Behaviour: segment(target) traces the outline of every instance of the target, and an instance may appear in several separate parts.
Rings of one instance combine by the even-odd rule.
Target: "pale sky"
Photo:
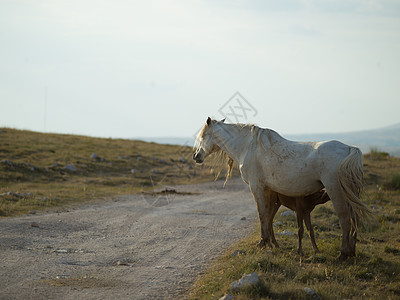
[[[255,123],[261,127],[271,128],[283,134],[334,132],[344,132],[383,127],[400,122],[400,0],[359,0],[199,1],[114,1],[0,0],[0,126],[39,131],[80,134],[103,137],[191,137],[202,125],[208,116],[222,118],[227,112],[220,108],[238,109],[234,102],[227,103],[237,91],[244,97],[247,108],[247,118],[238,121]]]

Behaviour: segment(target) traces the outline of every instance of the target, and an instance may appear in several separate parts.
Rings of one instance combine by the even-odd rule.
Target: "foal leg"
[[[307,231],[308,229],[311,240],[313,248],[315,253],[319,253],[319,250],[315,241],[314,231],[312,226],[311,223],[310,212],[308,212],[304,214],[304,221],[306,225]]]
[[[265,193],[266,195],[264,188],[258,185],[250,183],[250,189],[252,193],[256,203],[261,227],[261,239],[259,243],[258,242],[258,247],[263,248],[267,246],[267,245],[272,248],[271,242],[270,239],[269,230],[267,222],[268,222],[266,215],[267,209],[266,203],[268,202],[269,198],[269,196],[266,200]]]

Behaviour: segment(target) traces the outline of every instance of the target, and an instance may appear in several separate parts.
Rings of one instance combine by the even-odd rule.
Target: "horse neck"
[[[241,128],[232,124],[219,124],[219,127],[214,130],[214,135],[217,141],[217,145],[229,156],[238,164],[240,165],[243,163],[244,157],[250,144],[252,139],[252,135],[249,129],[245,128]]]

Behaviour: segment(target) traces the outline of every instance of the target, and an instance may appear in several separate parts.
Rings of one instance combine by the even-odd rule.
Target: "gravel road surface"
[[[0,219],[0,299],[177,299],[184,298],[195,280],[207,266],[211,259],[224,252],[227,248],[253,230],[257,215],[255,204],[247,186],[239,178],[230,180],[224,189],[221,181],[197,185],[176,186],[168,193],[157,193],[126,196],[62,212],[33,214],[16,218]]]

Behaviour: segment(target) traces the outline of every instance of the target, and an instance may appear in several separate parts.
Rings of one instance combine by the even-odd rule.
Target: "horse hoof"
[[[342,252],[339,257],[338,260],[341,262],[343,262],[350,258],[355,257],[355,254],[345,253]]]
[[[258,245],[257,243],[258,248],[263,249],[267,248],[267,246],[272,249],[273,248],[271,243],[268,241],[264,239],[261,239],[258,243]]]
[[[265,240],[261,240],[257,243],[257,247],[261,249],[262,249],[266,248],[266,244]]]

